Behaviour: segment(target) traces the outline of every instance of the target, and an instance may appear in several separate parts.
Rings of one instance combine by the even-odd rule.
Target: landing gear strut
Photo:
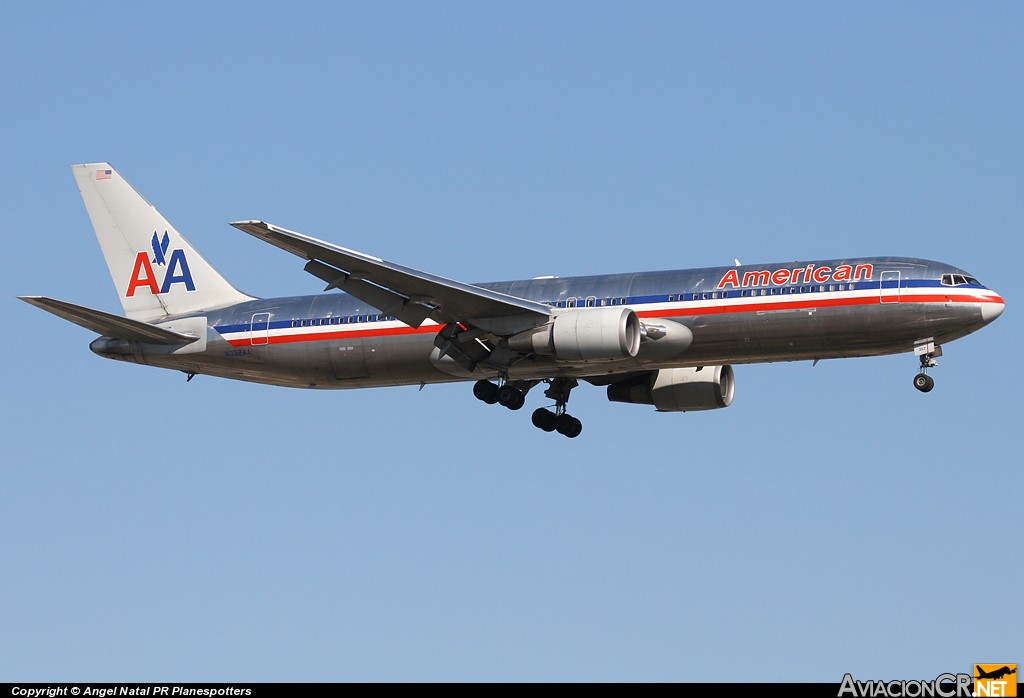
[[[927,373],[928,369],[938,365],[936,358],[942,356],[942,348],[930,340],[925,340],[915,343],[915,354],[919,355],[920,363],[919,373],[914,378],[913,383],[915,388],[924,393],[930,392],[934,388],[935,382],[933,378]]]
[[[547,432],[555,431],[569,438],[576,438],[582,431],[582,424],[580,420],[568,414],[565,410],[571,389],[579,385],[575,379],[567,378],[556,378],[549,381],[550,387],[544,392],[545,396],[555,400],[555,408],[553,412],[545,408],[539,408],[531,415],[534,426]]]

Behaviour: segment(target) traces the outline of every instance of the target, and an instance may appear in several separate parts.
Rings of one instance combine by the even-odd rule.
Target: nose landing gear
[[[942,356],[942,351],[941,346],[936,345],[932,339],[927,340],[921,340],[915,343],[915,354],[920,358],[920,365],[919,372],[914,378],[913,383],[915,388],[924,393],[930,392],[934,388],[935,382],[933,378],[927,373],[928,369],[938,365],[937,357]]]

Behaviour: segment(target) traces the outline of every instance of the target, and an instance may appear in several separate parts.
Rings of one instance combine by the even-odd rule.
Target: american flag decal
[[[112,170],[108,169],[103,170],[96,170],[96,180],[104,180],[111,179]]]

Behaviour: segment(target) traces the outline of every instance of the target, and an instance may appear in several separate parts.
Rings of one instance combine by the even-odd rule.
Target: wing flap
[[[327,283],[326,291],[335,288],[341,289],[413,327],[418,327],[436,310],[436,306],[415,302],[406,296],[351,275],[334,267],[312,259],[303,267],[306,271]]]
[[[190,344],[199,338],[154,326],[150,324],[63,301],[40,296],[26,296],[19,299],[68,321],[107,337],[153,344],[174,345]]]
[[[535,325],[549,318],[552,311],[544,304],[500,293],[400,265],[259,221],[238,221],[230,225],[255,237],[310,261],[306,266],[307,271],[327,282],[329,288],[341,288],[357,298],[388,312],[404,322],[417,328],[428,317],[442,323],[469,322],[479,326],[503,324],[487,321],[515,319],[514,324]],[[378,304],[386,303],[390,309]]]

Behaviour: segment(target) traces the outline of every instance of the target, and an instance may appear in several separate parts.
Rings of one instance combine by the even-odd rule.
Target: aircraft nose
[[[999,317],[1003,312],[1005,308],[1005,304],[1002,298],[997,296],[996,298],[996,302],[989,302],[982,304],[982,315],[983,319],[986,323],[990,323]]]

